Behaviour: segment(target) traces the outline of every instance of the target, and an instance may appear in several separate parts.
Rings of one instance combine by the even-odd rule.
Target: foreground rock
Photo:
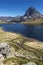
[[[1,59],[3,55],[5,58],[9,56],[10,52],[10,49],[8,44],[6,43],[0,43],[0,57]]]

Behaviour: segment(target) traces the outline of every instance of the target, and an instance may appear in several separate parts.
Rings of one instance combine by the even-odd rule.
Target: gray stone
[[[7,57],[10,53],[10,48],[8,44],[6,43],[0,43],[0,54],[1,54],[5,57]]]

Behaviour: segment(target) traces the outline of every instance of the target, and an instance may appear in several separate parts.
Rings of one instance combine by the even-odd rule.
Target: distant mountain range
[[[7,20],[5,21],[9,20],[9,21],[14,18],[10,16],[0,16],[0,20]]]
[[[3,17],[5,16],[1,17],[0,16],[0,20],[3,20],[13,22],[20,22],[25,21],[29,19],[36,19],[43,18],[43,15],[34,8],[35,7],[29,7],[31,8],[27,9],[26,13],[22,16],[12,17],[8,16],[10,17]]]

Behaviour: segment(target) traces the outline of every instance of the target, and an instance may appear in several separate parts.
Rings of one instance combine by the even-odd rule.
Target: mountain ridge
[[[31,7],[27,9],[25,14],[23,16],[17,17],[16,17],[12,20],[10,21],[13,22],[20,22],[25,21],[29,19],[38,19],[43,18],[43,15],[33,7]]]
[[[43,15],[33,7],[31,7],[27,9],[25,14],[22,16],[13,17],[9,16],[3,17],[5,16],[1,17],[0,16],[0,20],[2,20],[12,22],[18,22],[16,23],[21,22],[23,22],[30,19],[38,19],[43,18]]]

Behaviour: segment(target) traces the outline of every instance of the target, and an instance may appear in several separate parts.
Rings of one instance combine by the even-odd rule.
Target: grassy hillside
[[[26,20],[25,22],[21,22],[24,24],[33,25],[43,25],[43,18],[39,19],[34,19]]]
[[[5,65],[14,65],[12,64],[17,65],[21,65],[27,63],[31,61],[32,62],[34,62],[38,65],[43,65],[43,42],[39,42],[35,40],[31,39],[28,39],[19,34],[8,32],[3,31],[0,27],[0,43],[6,42],[7,43],[8,43],[11,49],[11,54],[13,57],[9,58],[5,58],[3,62],[4,64]],[[13,56],[13,55],[14,55],[15,56]]]

